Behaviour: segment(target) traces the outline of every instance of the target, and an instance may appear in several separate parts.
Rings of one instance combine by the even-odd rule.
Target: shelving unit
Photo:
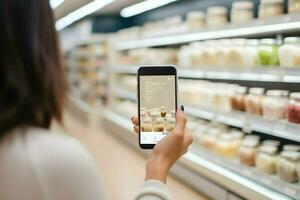
[[[285,15],[268,20],[264,21],[258,20],[254,20],[241,26],[232,25],[230,24],[226,26],[215,29],[204,29],[198,32],[174,35],[165,36],[150,38],[143,39],[139,39],[131,41],[122,42],[116,45],[116,50],[126,50],[147,47],[151,47],[172,45],[176,45],[188,43],[196,41],[227,38],[244,37],[263,37],[273,35],[283,34],[296,32],[300,30],[300,15]]]

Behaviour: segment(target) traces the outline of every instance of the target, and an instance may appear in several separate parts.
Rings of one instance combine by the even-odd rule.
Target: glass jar
[[[288,5],[288,13],[292,14],[296,13],[300,13],[300,0],[289,0]]]
[[[231,40],[231,44],[228,48],[228,50],[226,58],[226,65],[230,67],[240,67],[244,65],[243,55],[244,47],[245,49],[246,39],[233,39]]]
[[[288,145],[284,145],[283,148],[284,151],[296,151],[300,152],[300,145],[296,145],[286,144]]]
[[[167,132],[169,132],[173,131],[173,130],[175,126],[175,120],[176,122],[175,118],[170,117],[168,118],[167,119],[167,123],[166,128]]]
[[[245,22],[250,21],[254,18],[253,3],[254,2],[248,1],[237,1],[232,4],[231,15],[231,21],[232,23],[237,24]]]
[[[154,123],[155,125],[156,119],[160,117],[160,112],[157,110],[155,110],[153,109],[150,114],[153,125]]]
[[[216,143],[215,149],[216,153],[222,156],[227,157],[233,157],[235,155],[236,151],[235,147],[232,140],[232,136],[229,134],[221,134]]]
[[[264,142],[263,140],[262,146],[274,146],[279,147],[280,145],[280,141],[272,140],[265,140]]]
[[[241,146],[238,149],[238,157],[240,161],[241,162],[247,165],[251,166],[255,166],[255,158],[258,146],[259,146],[259,140],[255,139],[249,139],[245,138],[242,142]]]
[[[244,133],[238,130],[233,130],[230,132],[232,139],[232,145],[234,150],[234,154],[236,155],[238,151],[238,149],[240,146],[241,145],[244,134]]]
[[[262,106],[263,116],[269,119],[282,119],[286,118],[286,113],[288,101],[287,95],[288,97],[288,91],[284,90],[269,90],[268,92],[267,90],[267,95],[262,101]]]
[[[256,156],[256,160],[255,162],[256,168],[257,168],[269,174],[275,174],[276,172],[277,153],[278,147],[273,145],[264,145],[260,147],[258,152]]]
[[[208,26],[213,27],[222,26],[226,24],[227,24],[227,11],[226,7],[220,6],[212,6],[214,7],[209,7],[207,10],[206,22]]]
[[[300,67],[300,37],[288,37],[284,39],[284,44],[279,47],[279,51],[278,51],[280,66],[285,67]]]
[[[212,150],[214,150],[215,146],[216,146],[217,138],[221,132],[220,129],[216,128],[212,128],[208,130],[206,135],[204,135],[202,141],[202,145],[206,148]]]
[[[155,132],[163,132],[164,130],[164,119],[162,117],[158,117],[155,122],[153,129]]]
[[[288,120],[290,122],[291,122],[295,123],[300,124],[300,93],[291,93],[290,95],[290,99],[287,110]]]
[[[151,118],[147,117],[141,121],[141,131],[144,132],[152,132],[153,128],[153,127],[152,123]]]
[[[258,51],[259,40],[255,39],[248,39],[244,48],[243,55],[243,59],[244,67],[248,68],[255,67],[257,63]]]
[[[263,66],[269,66],[267,65],[275,66],[279,64],[278,53],[278,45],[276,40],[274,39],[262,39],[258,48],[258,51],[257,64]]]
[[[246,112],[247,112],[251,114],[260,115],[262,114],[262,102],[264,90],[264,88],[251,88],[249,89],[249,93],[245,98],[245,108]]]
[[[282,15],[284,13],[284,9],[283,0],[261,0],[261,2],[259,6],[258,17],[260,19],[264,19],[268,18]]]
[[[194,31],[194,30],[198,30],[203,27],[205,26],[205,13],[200,11],[192,11],[187,14],[187,25],[188,23],[189,30]]]
[[[246,87],[238,87],[238,89],[237,87],[235,91],[234,89],[234,94],[230,97],[231,109],[237,111],[245,111],[245,96],[247,89]]]
[[[299,171],[300,156],[300,152],[290,151],[282,151],[279,158],[277,162],[277,169],[280,180],[281,179],[285,181],[293,183],[298,181]],[[298,175],[297,172],[297,167],[298,169]]]

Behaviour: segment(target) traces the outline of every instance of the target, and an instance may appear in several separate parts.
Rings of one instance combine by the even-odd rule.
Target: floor
[[[103,186],[106,191],[108,200],[132,200],[135,193],[142,184],[143,182],[145,170],[144,171],[145,158],[140,154],[123,142],[117,139],[108,132],[104,130],[99,123],[99,116],[93,116],[88,120],[79,119],[78,114],[69,109],[65,111],[64,122],[64,129],[57,125],[53,125],[56,131],[62,131],[72,135],[83,143],[91,153],[95,159],[102,177]],[[190,200],[202,200],[206,199],[205,197],[186,186],[178,180],[170,176],[167,183],[174,200],[181,200],[185,199]]]

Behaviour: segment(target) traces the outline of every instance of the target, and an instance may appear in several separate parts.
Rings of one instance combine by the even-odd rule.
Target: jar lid
[[[247,90],[247,87],[240,86],[238,87],[237,87],[235,91],[237,92],[235,93],[241,94],[245,94]]]
[[[232,8],[235,9],[253,9],[254,6],[252,1],[237,1],[233,3],[232,4]]]
[[[272,140],[266,140],[264,141],[263,141],[262,145],[264,145],[269,146],[267,145],[274,146],[279,146],[280,145],[280,141]]]
[[[260,42],[261,44],[268,45],[276,45],[277,44],[277,40],[275,39],[269,38],[265,38],[267,39],[261,39]]]
[[[165,120],[161,117],[157,118],[155,122],[158,123],[163,123],[164,121]]]
[[[151,121],[152,123],[151,118],[147,117],[142,121],[145,123],[151,123]]]
[[[282,151],[280,155],[284,158],[288,159],[286,160],[296,161],[300,159],[300,152],[294,151]]]
[[[227,11],[226,7],[220,6],[212,6],[214,7],[209,7],[207,10],[207,15],[227,15]]]
[[[285,38],[284,39],[284,43],[300,43],[300,37],[287,37]]]
[[[267,93],[268,96],[274,96],[278,97],[283,96],[285,97],[288,96],[289,92],[290,91],[284,90],[268,90]]]
[[[208,134],[214,136],[216,136],[220,134],[220,130],[217,128],[212,128],[208,130]]]
[[[259,141],[258,140],[248,139],[244,139],[242,143],[242,146],[251,147],[257,147],[259,145]]]
[[[259,141],[260,139],[260,137],[256,135],[246,135],[245,138],[245,140],[255,140]]]
[[[155,110],[156,111],[151,111],[150,115],[156,117],[156,116],[160,116],[160,112]]]
[[[241,131],[235,130],[233,130],[229,133],[231,134],[233,139],[241,139],[244,135]]]
[[[160,111],[162,112],[166,112],[166,107],[164,106],[160,106]]]
[[[255,88],[250,88],[249,91],[250,94],[263,94],[265,90],[266,89],[262,88],[254,87]]]
[[[300,145],[284,145],[283,148],[284,151],[300,151]]]
[[[283,0],[261,0],[261,4],[280,4],[278,3],[283,4]]]
[[[300,99],[300,92],[294,92],[290,94],[290,98],[295,99]]]
[[[204,19],[205,19],[205,12],[199,11],[192,11],[188,13],[187,16],[188,19],[201,19],[199,18]]]
[[[256,46],[260,45],[259,44],[259,40],[257,39],[248,39],[246,42],[247,45]]]
[[[272,155],[276,154],[276,153],[278,149],[278,148],[277,146],[267,145],[263,145],[259,148],[259,152],[261,152],[265,153],[269,155]]]
[[[221,134],[219,138],[220,138],[220,140],[228,141],[232,140],[232,136],[229,134]]]

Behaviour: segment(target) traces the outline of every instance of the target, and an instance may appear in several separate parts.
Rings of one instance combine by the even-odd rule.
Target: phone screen
[[[176,102],[176,75],[146,75],[142,76],[139,76],[140,88],[139,98],[140,104],[140,127],[141,125],[140,134],[140,144],[155,144],[173,130],[175,124]]]

